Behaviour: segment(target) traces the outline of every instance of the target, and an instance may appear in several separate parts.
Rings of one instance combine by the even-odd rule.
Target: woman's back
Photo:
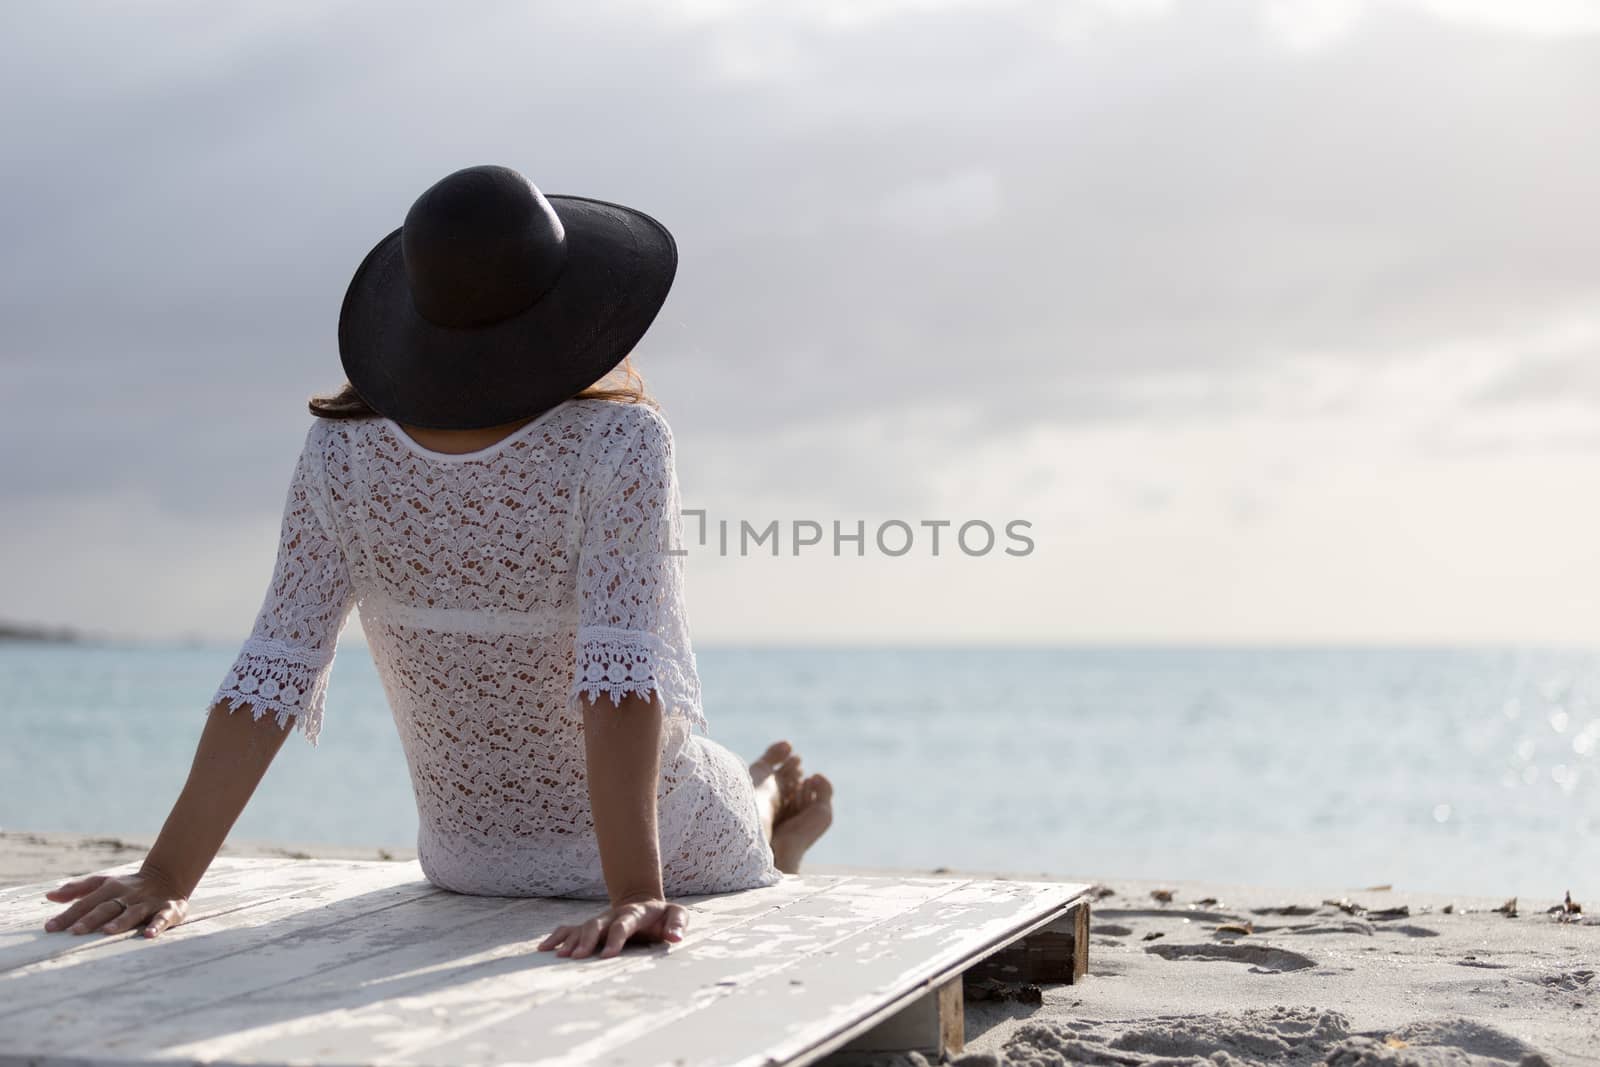
[[[751,834],[740,819],[702,841],[697,829],[730,769],[688,738],[691,727],[704,726],[697,674],[683,610],[678,498],[670,430],[648,405],[578,398],[557,406],[487,448],[455,455],[425,449],[389,419],[318,420],[311,428],[290,489],[277,574],[249,642],[219,693],[294,714],[313,738],[320,726],[322,694],[339,629],[356,604],[405,749],[418,804],[420,857],[431,878],[450,888],[481,893],[605,895],[586,789],[580,693],[590,699],[659,693],[666,718],[658,799],[664,873],[681,852],[683,879],[763,881],[770,860],[764,849],[734,849],[733,870],[705,870],[707,855]]]
[[[831,824],[831,785],[821,774],[803,778],[798,753],[779,740],[750,765],[704,735],[699,684],[685,616],[677,486],[670,432],[629,367],[630,353],[657,315],[677,269],[676,242],[664,226],[638,209],[585,197],[547,197],[514,168],[486,165],[458,169],[422,192],[398,228],[371,247],[347,289],[339,316],[338,352],[347,380],[338,394],[308,401],[313,415],[285,497],[276,564],[252,630],[211,701],[187,783],[139,873],[75,880],[54,896],[73,903],[45,928],[121,932],[143,922],[148,937],[184,920],[193,891],[285,739],[262,719],[318,737],[338,636],[357,606],[406,753],[419,815],[418,853],[425,875],[442,887],[472,894],[609,897],[611,905],[590,922],[554,930],[539,947],[571,955],[614,955],[629,938],[680,941],[689,913],[665,899],[776,883]],[[407,425],[435,443],[492,442],[465,452],[432,449],[406,433]]]

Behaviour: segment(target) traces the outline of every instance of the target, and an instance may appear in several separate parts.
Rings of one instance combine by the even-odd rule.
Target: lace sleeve
[[[258,721],[265,713],[275,713],[278,726],[287,728],[291,717],[314,745],[320,731],[326,686],[340,633],[356,603],[342,550],[335,539],[323,481],[318,418],[308,432],[286,495],[274,572],[252,630],[207,709],[228,701],[230,711],[249,706]]]
[[[644,405],[628,405],[621,420],[622,428],[603,444],[598,466],[608,473],[600,478],[584,510],[577,579],[579,610],[573,694],[595,704],[603,693],[618,705],[625,695],[659,695],[665,715],[681,717],[692,728],[705,729],[699,680],[689,637],[684,596],[680,503],[670,429],[659,413]]]

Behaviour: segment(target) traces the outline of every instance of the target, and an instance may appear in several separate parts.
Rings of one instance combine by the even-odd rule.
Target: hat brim
[[[622,361],[642,338],[663,304],[676,272],[677,250],[671,234],[653,218],[632,208],[584,197],[547,196],[566,234],[566,260],[554,284],[524,311],[490,324],[465,328],[443,327],[423,317],[413,304],[404,267],[400,228],[387,235],[368,253],[350,283],[341,310],[338,334],[341,363],[353,388],[376,412],[402,423],[432,429],[466,429],[493,426],[540,414],[597,382]]]

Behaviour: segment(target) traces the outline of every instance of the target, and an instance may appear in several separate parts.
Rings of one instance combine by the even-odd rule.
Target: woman
[[[251,634],[213,699],[188,781],[138,874],[71,881],[48,895],[70,904],[45,929],[116,933],[142,925],[149,938],[184,920],[190,896],[293,724],[315,743],[338,634],[357,605],[406,753],[419,815],[418,858],[429,881],[456,892],[503,896],[560,895],[608,899],[610,906],[585,924],[553,930],[539,948],[575,957],[616,954],[627,940],[681,940],[688,913],[666,897],[769,885],[790,871],[831,822],[831,785],[821,774],[805,777],[789,744],[777,741],[749,768],[704,735],[699,684],[684,611],[677,486],[671,435],[626,359],[663,304],[677,265],[671,234],[643,212],[579,197],[545,197],[518,172],[486,165],[453,172],[419,196],[402,225],[372,248],[351,282],[341,310],[338,345],[348,383],[338,395],[311,401],[312,421],[288,489],[275,572]]]

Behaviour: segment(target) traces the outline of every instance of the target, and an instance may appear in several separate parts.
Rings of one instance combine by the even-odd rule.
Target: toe
[[[792,746],[787,740],[780,740],[772,743],[755,762],[775,768],[792,754]]]
[[[772,775],[776,770],[792,754],[792,747],[788,741],[777,741],[770,745],[760,757],[749,765],[752,781],[759,784]]]
[[[805,784],[805,792],[809,801],[816,803],[827,803],[831,801],[833,789],[831,782],[825,775],[818,773],[807,778]]]
[[[796,755],[790,755],[778,767],[775,774],[780,796],[780,812],[792,811],[800,803],[803,778],[800,757]]]
[[[833,791],[831,781],[821,774],[813,774],[798,784],[796,801],[790,811],[775,824],[772,841],[775,861],[782,870],[791,873],[798,873],[800,863],[809,848],[827,832],[833,821],[831,802]]]

